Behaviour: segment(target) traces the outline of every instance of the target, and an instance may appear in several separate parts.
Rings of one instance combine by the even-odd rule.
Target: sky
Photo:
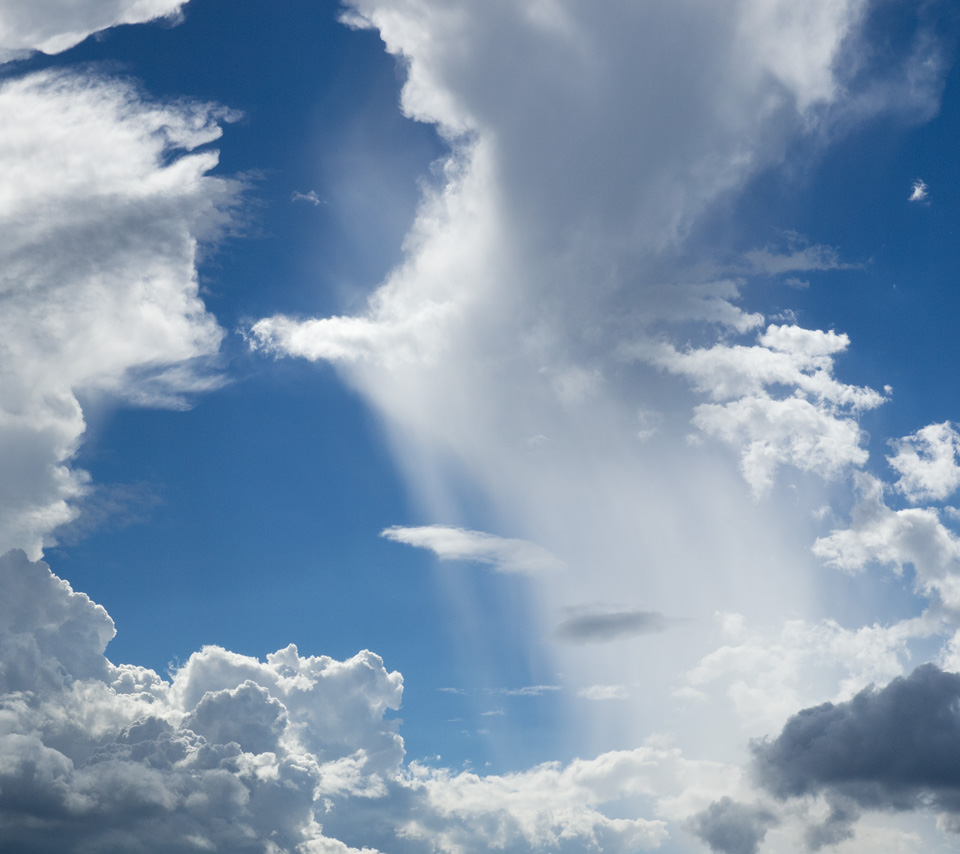
[[[954,164],[960,122],[959,11],[947,0],[683,0],[590,4],[574,0],[4,0],[0,5],[0,749],[0,849],[18,852],[256,852],[260,854],[467,854],[478,852],[733,854],[950,852],[960,839],[960,421],[956,272],[960,263],[960,172]]]

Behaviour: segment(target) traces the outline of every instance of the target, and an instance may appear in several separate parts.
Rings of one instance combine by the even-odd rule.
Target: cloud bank
[[[135,665],[115,665],[102,655],[115,629],[106,611],[18,550],[0,557],[0,747],[0,845],[6,850],[61,853],[119,849],[147,852],[237,851],[264,854],[345,854],[357,851],[434,852],[580,850],[586,845],[623,853],[657,847],[668,835],[663,820],[609,818],[599,809],[605,803],[633,793],[652,791],[659,766],[677,765],[676,755],[652,748],[615,752],[563,766],[554,762],[514,774],[485,777],[405,762],[398,721],[385,719],[385,713],[401,708],[403,678],[366,650],[345,661],[301,655],[293,644],[260,660],[210,645],[195,653],[167,679]]]

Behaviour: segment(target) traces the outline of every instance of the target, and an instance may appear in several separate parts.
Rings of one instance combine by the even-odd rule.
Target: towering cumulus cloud
[[[889,38],[890,6],[857,0],[634,3],[353,0],[343,19],[352,26],[375,29],[405,69],[402,108],[409,117],[434,124],[451,149],[407,237],[405,257],[355,315],[308,319],[275,315],[253,325],[251,341],[265,352],[331,362],[382,413],[427,523],[466,521],[477,503],[457,504],[456,495],[481,495],[495,534],[536,544],[557,557],[563,569],[536,579],[532,618],[542,637],[604,641],[551,647],[566,673],[588,684],[643,686],[619,722],[608,714],[594,740],[606,744],[614,733],[639,740],[657,728],[702,733],[720,726],[698,703],[722,684],[739,736],[762,735],[806,702],[850,696],[877,674],[896,676],[912,639],[944,631],[939,605],[956,606],[956,538],[931,508],[890,509],[884,495],[943,498],[954,485],[952,427],[931,427],[894,445],[897,489],[873,484],[863,414],[889,402],[892,392],[844,382],[837,369],[852,340],[842,331],[804,328],[791,313],[768,317],[744,305],[756,281],[804,284],[797,275],[850,269],[856,260],[790,232],[775,246],[766,233],[751,247],[708,244],[708,225],[762,173],[793,157],[816,157],[847,132],[880,115],[914,122],[934,115],[948,61],[926,7],[899,15],[897,39]],[[917,567],[918,612],[930,600],[935,607],[917,621],[846,629],[825,617],[820,561],[851,571],[876,562]],[[660,802],[661,814],[700,816],[685,826],[717,850],[750,852],[796,831],[759,792],[756,807],[715,799]],[[818,532],[832,501],[848,490],[853,475],[865,496],[849,526]],[[717,610],[732,641],[717,650],[711,615]],[[751,636],[745,625],[784,623],[780,636]],[[601,621],[560,621],[563,613],[602,615]],[[680,700],[691,700],[684,717],[666,718]]]

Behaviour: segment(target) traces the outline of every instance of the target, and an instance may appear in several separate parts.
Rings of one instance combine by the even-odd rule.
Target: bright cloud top
[[[564,568],[563,563],[548,551],[537,545],[523,540],[499,537],[491,534],[443,525],[404,527],[395,526],[384,530],[380,535],[393,541],[431,550],[442,560],[457,560],[477,562],[487,564],[499,572],[533,574],[557,571]]]

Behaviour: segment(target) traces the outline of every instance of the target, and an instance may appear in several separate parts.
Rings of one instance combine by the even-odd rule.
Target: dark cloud
[[[715,852],[726,854],[756,854],[769,828],[777,823],[777,819],[771,811],[758,806],[751,806],[738,803],[727,797],[711,804],[707,809],[693,817],[691,822],[694,832]]]
[[[758,781],[776,797],[783,798],[824,793],[832,802],[831,817],[807,839],[813,848],[849,835],[849,826],[856,817],[856,808],[911,810],[929,805],[942,812],[960,814],[960,674],[945,672],[929,663],[879,689],[867,688],[848,702],[806,708],[788,720],[779,736],[752,744]]]
[[[630,610],[614,611],[590,611],[578,612],[560,623],[556,631],[557,635],[564,640],[580,643],[611,641],[627,637],[665,631],[671,623],[663,614],[653,611]]]

